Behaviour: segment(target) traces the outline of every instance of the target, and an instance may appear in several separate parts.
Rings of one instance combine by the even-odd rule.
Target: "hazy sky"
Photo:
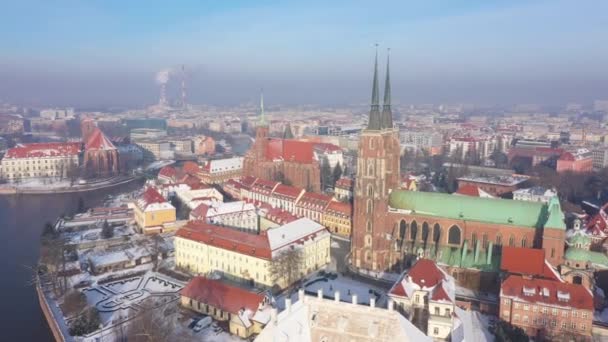
[[[24,103],[86,106],[91,105],[143,105],[158,101],[158,87],[154,81],[155,71],[184,64],[190,70],[189,91],[192,103],[231,104],[253,100],[262,86],[268,103],[334,104],[367,102],[369,97],[374,43],[380,43],[381,69],[385,63],[385,48],[390,47],[394,100],[401,103],[460,102],[487,104],[521,102],[548,103],[585,102],[608,97],[608,1],[561,0],[451,1],[442,0],[400,1],[202,1],[46,0],[4,0],[0,5],[0,99]],[[171,95],[177,91],[175,79],[170,86]]]

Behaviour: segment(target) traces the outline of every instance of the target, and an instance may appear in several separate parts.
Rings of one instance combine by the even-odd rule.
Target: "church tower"
[[[387,56],[387,64],[384,99],[382,111],[380,111],[378,77],[378,57],[376,49],[372,90],[372,95],[368,126],[361,132],[358,149],[358,157],[354,199],[354,216],[351,253],[351,263],[357,268],[375,271],[388,271],[394,265],[390,254],[391,236],[393,229],[388,220],[388,200],[390,191],[399,187],[400,177],[400,147],[398,137],[398,131],[393,126],[391,107],[390,74]]]
[[[256,135],[255,140],[256,144],[256,156],[258,160],[264,160],[269,134],[269,127],[265,117],[264,109],[264,105],[263,92],[261,92],[260,97],[260,118],[256,128]]]

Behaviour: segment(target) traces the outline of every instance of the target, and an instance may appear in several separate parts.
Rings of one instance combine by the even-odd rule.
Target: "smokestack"
[[[171,73],[171,69],[166,69],[159,71],[156,75],[156,81],[160,86],[160,92],[159,105],[164,106],[168,105],[168,103],[166,95],[166,85],[169,80]]]

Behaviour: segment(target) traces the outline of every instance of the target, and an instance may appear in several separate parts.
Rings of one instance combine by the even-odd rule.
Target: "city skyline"
[[[6,17],[0,25],[5,52],[0,58],[0,99],[30,105],[121,106],[144,106],[157,102],[159,89],[153,78],[159,70],[187,65],[188,73],[188,97],[191,102],[221,105],[254,101],[261,86],[273,102],[288,104],[348,104],[368,102],[369,64],[373,57],[373,44],[379,42],[381,56],[391,47],[395,103],[463,103],[496,104],[526,103],[559,104],[570,102],[588,103],[608,92],[608,48],[600,43],[608,31],[608,25],[600,24],[608,4],[598,1],[469,2],[465,5],[445,5],[439,2],[334,3],[330,5],[314,2],[307,5],[266,1],[249,4],[205,4],[186,2],[177,7],[150,6],[146,8],[114,1],[84,4],[68,1],[53,3],[27,1],[5,5]],[[177,96],[178,80],[169,83],[170,96]],[[19,14],[28,13],[28,24],[24,26]]]

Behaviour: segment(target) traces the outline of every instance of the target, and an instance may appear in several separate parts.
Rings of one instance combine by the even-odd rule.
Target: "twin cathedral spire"
[[[376,50],[373,81],[371,106],[367,130],[378,130],[393,129],[393,124],[391,106],[390,70],[389,69],[389,55],[387,54],[386,76],[384,94],[384,99],[382,109],[380,112],[378,77],[378,59],[377,44],[376,46]]]

